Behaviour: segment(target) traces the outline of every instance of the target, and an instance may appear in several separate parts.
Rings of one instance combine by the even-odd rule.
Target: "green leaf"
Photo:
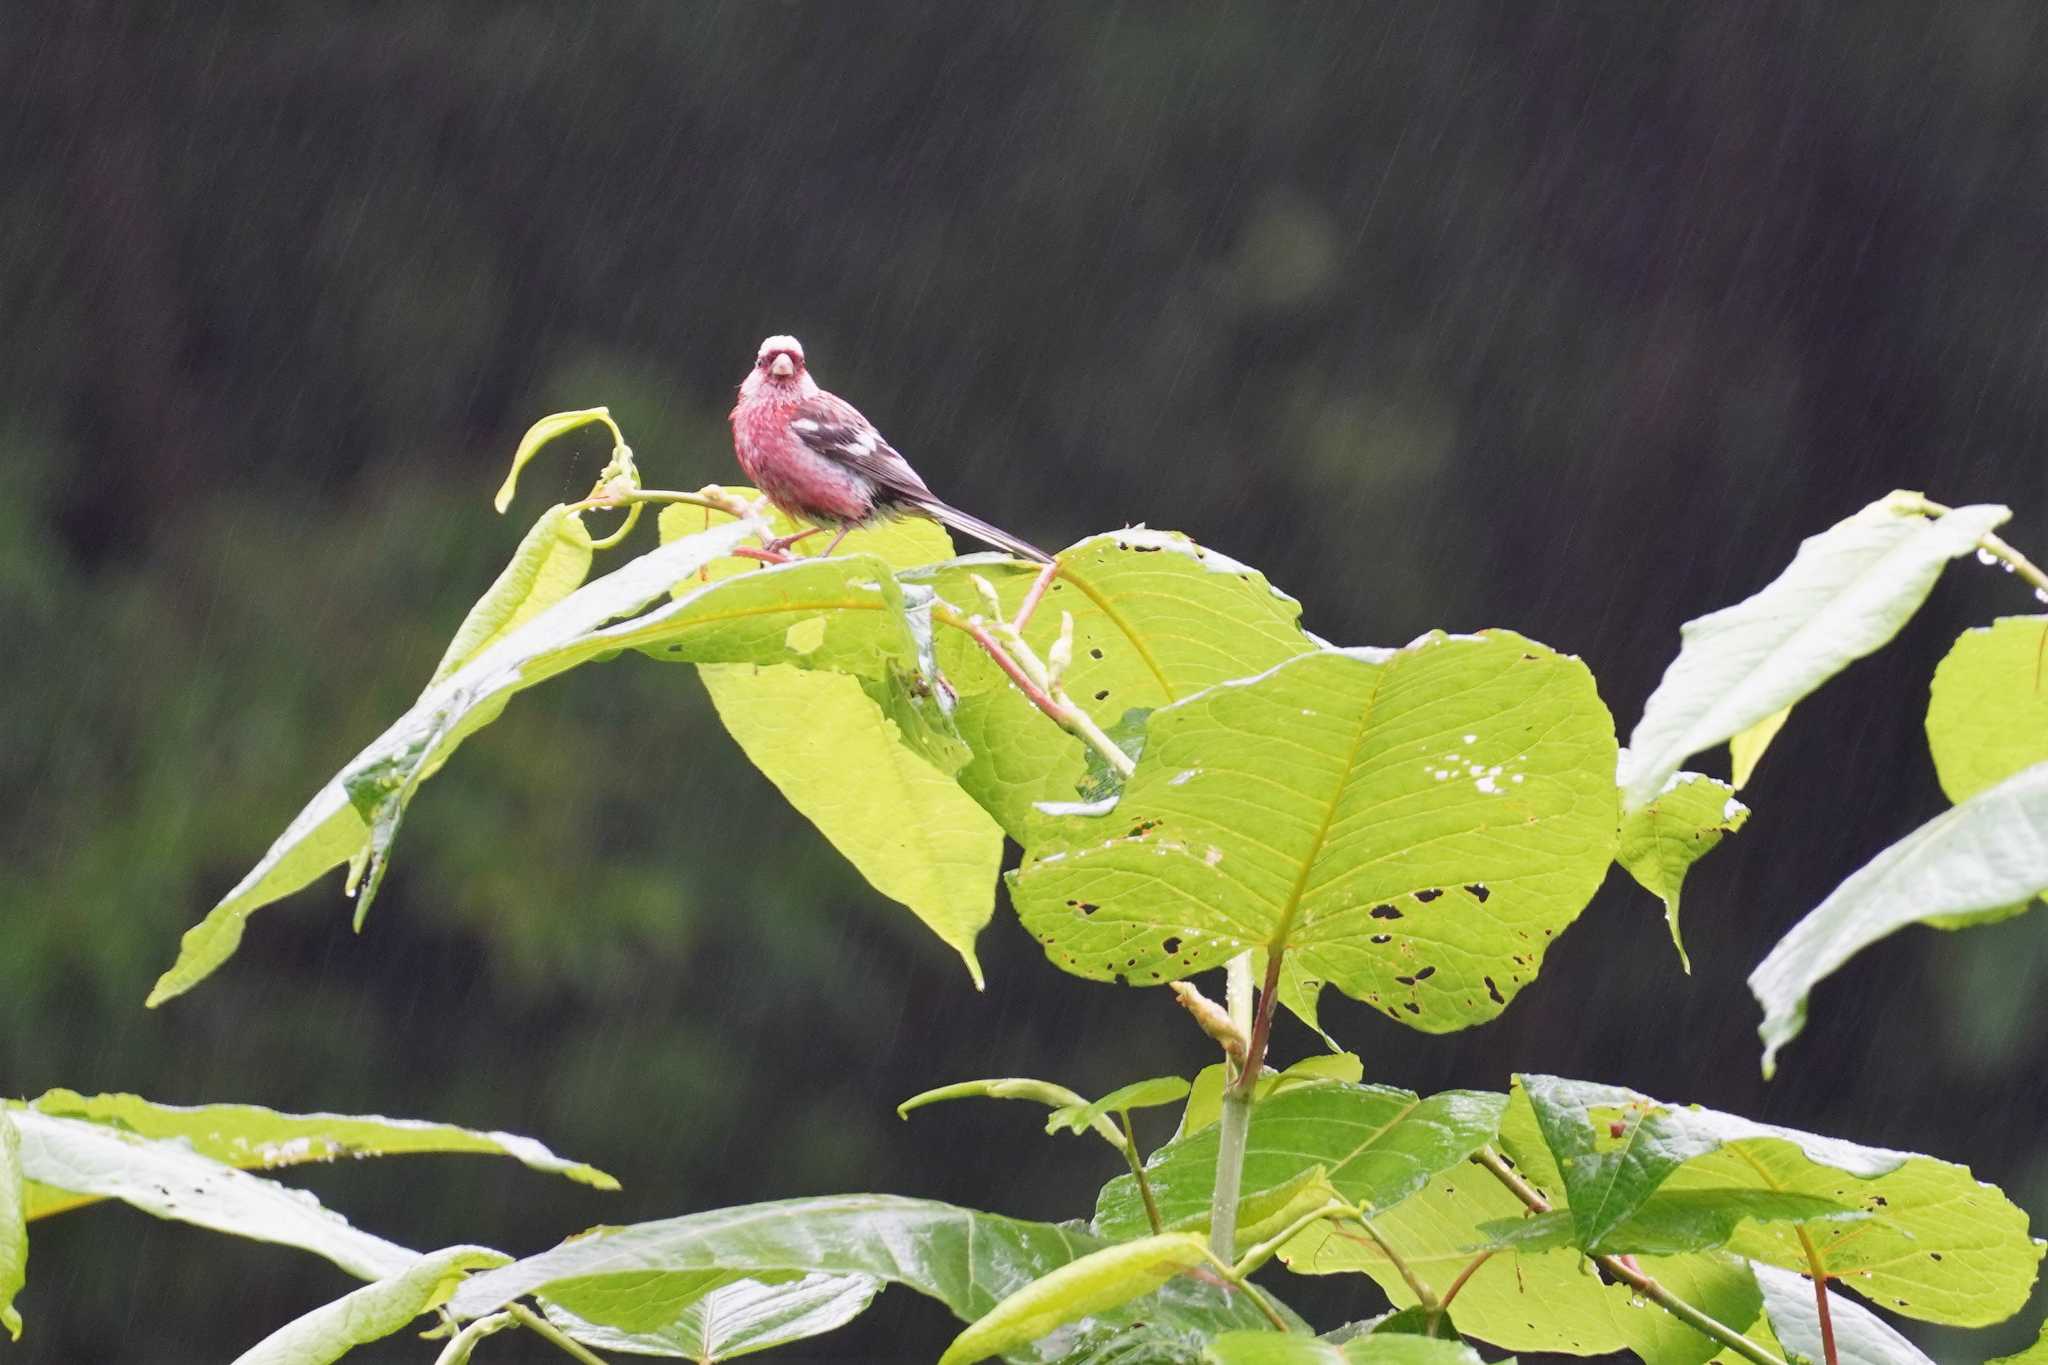
[[[1533,1107],[1545,1141],[1561,1170],[1583,1248],[1620,1249],[1610,1238],[1656,1191],[1724,1200],[1733,1189],[1818,1198],[1869,1215],[1853,1222],[1836,1218],[1800,1224],[1745,1222],[1728,1242],[1738,1255],[1790,1269],[1805,1268],[1809,1239],[1828,1274],[1888,1309],[1911,1317],[1969,1327],[2001,1321],[2025,1303],[2044,1247],[2028,1238],[2027,1214],[1964,1167],[1925,1156],[1853,1144],[1704,1109],[1669,1106],[1622,1088],[1539,1076],[1517,1077]]]
[[[978,990],[984,982],[973,944],[992,916],[1003,847],[1002,829],[947,774],[907,747],[898,728],[852,676],[782,666],[706,665],[700,672],[722,722],[755,764],[880,893],[904,905],[962,957]]]
[[[1744,1220],[1808,1223],[1833,1219],[1852,1221],[1868,1218],[1868,1213],[1816,1195],[1738,1188],[1720,1189],[1660,1190],[1650,1196],[1619,1226],[1605,1236],[1601,1252],[1677,1255],[1718,1249],[1729,1243]],[[1580,1246],[1570,1210],[1558,1210],[1486,1226],[1483,1230],[1496,1239],[1483,1246],[1511,1246],[1534,1251]]]
[[[611,1279],[622,1282],[653,1273],[712,1270],[861,1274],[908,1286],[944,1303],[963,1321],[977,1321],[1012,1292],[1106,1245],[1101,1240],[1068,1226],[1026,1222],[929,1201],[878,1195],[852,1195],[759,1204],[598,1231],[473,1279],[459,1289],[451,1306],[460,1319],[481,1316],[516,1298],[570,1280]],[[1246,1296],[1183,1276],[1129,1305],[1102,1313],[1096,1322],[1111,1325],[1141,1321],[1211,1333],[1265,1322]],[[1060,1342],[1055,1341],[1022,1358],[1058,1358]]]
[[[1249,675],[1316,647],[1299,627],[1300,604],[1270,586],[1260,573],[1175,533],[1134,528],[1085,539],[1058,555],[1061,571],[1024,634],[1042,658],[1059,632],[1062,611],[1074,617],[1073,662],[1065,677],[1066,690],[1101,726],[1115,727],[1133,710],[1164,706],[1213,684]],[[1071,802],[1087,778],[1086,748],[1039,713],[971,641],[950,630],[940,638],[940,664],[962,693],[958,722],[975,756],[960,774],[960,783],[1029,849],[1051,819],[1033,809],[1036,802]],[[1014,615],[1037,575],[1034,566],[979,554],[907,575],[905,579],[934,587],[946,600],[971,613],[986,610],[969,576],[979,573],[995,586],[1007,614]]]
[[[148,1139],[97,1123],[51,1116],[23,1106],[7,1111],[21,1138],[21,1168],[28,1179],[68,1192],[117,1199],[152,1215],[255,1240],[295,1246],[322,1256],[359,1278],[377,1280],[399,1273],[413,1264],[418,1253],[354,1228],[307,1193],[236,1169],[194,1152],[183,1141]]]
[[[522,540],[504,570],[474,606],[454,636],[428,684],[430,688],[510,632],[578,588],[587,576],[593,557],[592,539],[579,516],[559,503],[543,514]]]
[[[899,1117],[907,1118],[911,1111],[933,1103],[966,1098],[985,1098],[1031,1100],[1057,1109],[1086,1104],[1085,1097],[1063,1086],[1029,1078],[993,1078],[955,1083],[921,1092],[898,1105]]]
[[[302,1316],[273,1333],[236,1359],[235,1365],[328,1365],[358,1346],[395,1334],[417,1317],[445,1303],[455,1287],[470,1271],[509,1264],[511,1258],[499,1252],[476,1246],[459,1246],[421,1255],[411,1265]]]
[[[1262,1103],[1280,1088],[1292,1089],[1334,1082],[1357,1083],[1363,1078],[1362,1062],[1354,1053],[1336,1053],[1305,1058],[1278,1072],[1267,1069],[1261,1076],[1255,1089],[1255,1103]],[[1217,1122],[1220,1117],[1221,1097],[1226,1078],[1225,1067],[1219,1063],[1202,1069],[1193,1080],[1187,1104],[1174,1137],[1178,1139]]]
[[[550,1321],[580,1342],[600,1350],[681,1357],[700,1362],[726,1360],[831,1332],[865,1311],[881,1284],[872,1276],[782,1273],[750,1277],[734,1272],[685,1272],[564,1282],[553,1286],[542,1305]]]
[[[1664,901],[1670,933],[1685,971],[1691,971],[1679,928],[1679,892],[1689,866],[1712,850],[1724,835],[1739,830],[1748,818],[1749,809],[1734,798],[1731,785],[1694,773],[1675,773],[1664,791],[1646,806],[1623,816],[1617,859],[1638,883]]]
[[[1427,636],[1402,650],[1326,651],[1293,659],[1257,677],[1212,688],[1152,714],[1145,755],[1116,809],[1105,817],[1062,821],[1064,848],[1032,858],[1011,878],[1020,918],[1057,966],[1083,976],[1146,983],[1188,977],[1250,949],[1288,952],[1284,977],[1308,997],[1328,982],[1412,1027],[1438,1033],[1492,1019],[1536,973],[1549,940],[1572,922],[1602,880],[1615,848],[1617,821],[1612,722],[1584,665],[1506,631],[1470,637]]]
[[[1433,1174],[1459,1164],[1495,1136],[1505,1096],[1454,1090],[1424,1099],[1392,1087],[1332,1084],[1310,1086],[1278,1093],[1254,1106],[1241,1183],[1247,1201],[1286,1185],[1314,1167],[1324,1168],[1330,1185],[1347,1201],[1376,1209],[1389,1208],[1422,1187]],[[1163,1219],[1169,1228],[1206,1227],[1214,1181],[1219,1129],[1213,1125],[1160,1147],[1146,1162],[1147,1176]],[[1149,1226],[1135,1179],[1129,1173],[1112,1180],[1099,1194],[1094,1223],[1097,1233],[1117,1239],[1138,1235]]]
[[[1434,1339],[1408,1333],[1376,1333],[1357,1337],[1340,1345],[1312,1337],[1280,1333],[1230,1332],[1213,1339],[1203,1360],[1213,1365],[1485,1365],[1480,1356],[1464,1342]],[[1501,1365],[1514,1365],[1511,1359]]]
[[[1077,1133],[1094,1126],[1107,1115],[1175,1103],[1190,1093],[1190,1082],[1178,1076],[1160,1076],[1122,1086],[1092,1103],[1070,1104],[1057,1109],[1047,1120],[1046,1131]]]
[[[1760,1263],[1753,1268],[1763,1294],[1764,1311],[1775,1335],[1789,1353],[1817,1363],[1825,1359],[1813,1284],[1807,1277]],[[1831,1321],[1839,1365],[1934,1365],[1933,1361],[1868,1309],[1831,1290],[1829,1296]]]
[[[2017,1353],[1996,1358],[1987,1362],[1987,1365],[2048,1365],[2048,1325],[2044,1325],[2040,1334],[2035,1343]]]
[[[1926,724],[1930,747],[1943,789],[1957,804],[2035,764],[2048,761],[2048,616],[2002,617],[1991,626],[1965,631],[1935,670]]]
[[[26,1201],[18,1131],[5,1109],[0,1109],[0,1326],[4,1326],[13,1340],[19,1340],[23,1329],[22,1319],[12,1302],[25,1284],[28,1249],[25,1210]]]
[[[1164,1234],[1106,1247],[1073,1261],[1014,1291],[958,1335],[941,1356],[939,1365],[967,1365],[1041,1339],[1061,1326],[1120,1306],[1153,1291],[1188,1269],[1207,1263],[1208,1253],[1202,1238],[1192,1234]]]
[[[532,425],[522,437],[505,480],[494,497],[494,507],[501,514],[507,510],[514,495],[519,473],[543,446],[560,436],[588,424],[601,422],[609,428],[617,445],[623,445],[623,438],[605,406],[590,409],[561,412],[544,417]]]
[[[1741,734],[1802,699],[1842,668],[1886,644],[1916,611],[1948,561],[1975,548],[1980,538],[2009,517],[2008,508],[1988,505],[1961,507],[1931,522],[1917,511],[1918,495],[1893,494],[1804,542],[1787,570],[1757,594],[1733,606],[1684,624],[1681,651],[1648,701],[1619,769],[1625,809],[1634,810],[1653,800],[1690,755]]]
[[[1913,922],[1935,922],[1965,915],[1979,922],[2017,912],[2048,886],[2048,762],[2038,763],[1963,801],[1884,850],[1852,875],[1795,926],[1748,977],[1749,986],[1766,1013],[1759,1032],[1765,1045],[1763,1068],[1766,1078],[1774,1073],[1776,1053],[1803,1030],[1810,989],[1864,947]]]
[[[52,1089],[27,1105],[39,1113],[94,1122],[149,1139],[173,1139],[200,1155],[237,1168],[268,1168],[314,1161],[419,1153],[466,1153],[510,1156],[537,1171],[559,1174],[606,1191],[619,1189],[618,1181],[598,1168],[562,1159],[534,1139],[503,1132],[488,1132],[416,1120],[329,1114],[289,1114],[254,1105],[218,1104],[188,1107],[157,1104],[135,1095],[116,1093],[88,1097],[66,1089]],[[37,1218],[93,1202],[91,1197],[30,1185],[27,1216]]]
[[[1730,738],[1731,786],[1737,792],[1747,785],[1766,750],[1787,721],[1793,708],[1788,705],[1742,730]]]

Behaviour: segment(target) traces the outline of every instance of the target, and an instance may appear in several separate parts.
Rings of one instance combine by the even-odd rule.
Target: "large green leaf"
[[[457,1291],[452,1307],[460,1318],[481,1316],[516,1298],[572,1279],[581,1287],[600,1277],[620,1280],[678,1271],[811,1272],[866,1275],[911,1287],[944,1303],[965,1322],[979,1319],[1010,1293],[1106,1244],[1077,1228],[1005,1218],[930,1201],[878,1195],[855,1195],[759,1204],[598,1231],[473,1279]],[[1208,1333],[1265,1322],[1246,1296],[1183,1276],[1143,1298],[1094,1319],[1111,1325],[1141,1320]],[[1044,1359],[1058,1358],[1066,1334],[1086,1331],[1086,1323],[1071,1325],[1038,1348]]]
[[[25,1284],[28,1250],[25,1211],[25,1182],[20,1155],[21,1141],[17,1128],[4,1110],[0,1110],[0,1326],[4,1326],[12,1339],[19,1340],[22,1330],[22,1319],[12,1303]]]
[[[1390,1087],[1330,1083],[1283,1091],[1255,1106],[1248,1134],[1241,1186],[1247,1202],[1284,1187],[1317,1167],[1344,1200],[1372,1209],[1390,1208],[1421,1188],[1433,1174],[1458,1165],[1495,1136],[1505,1096],[1455,1090],[1424,1098]],[[1161,1147],[1146,1162],[1147,1177],[1163,1220],[1172,1228],[1206,1226],[1215,1176],[1219,1128],[1213,1124]],[[1139,1235],[1150,1225],[1134,1177],[1126,1173],[1110,1182],[1099,1194],[1093,1227],[1104,1236],[1120,1239]]]
[[[1118,1307],[1155,1290],[1177,1276],[1208,1261],[1204,1239],[1192,1233],[1156,1235],[1105,1247],[1076,1259],[1015,1290],[956,1336],[940,1359],[939,1365],[968,1365],[1044,1338],[1060,1327]]]
[[[1952,801],[1959,803],[2026,768],[2048,760],[2048,616],[2002,617],[1991,626],[1966,630],[1935,670],[1926,722],[1929,743],[1942,786]]]
[[[1763,1294],[1764,1309],[1776,1338],[1798,1358],[1820,1363],[1824,1358],[1816,1295],[1809,1278],[1762,1263],[1753,1269]],[[1830,1318],[1839,1365],[1934,1365],[1933,1361],[1862,1305],[1830,1290]]]
[[[1868,1213],[1818,1195],[1744,1188],[1707,1188],[1676,1191],[1662,1188],[1649,1196],[1626,1220],[1603,1235],[1601,1252],[1675,1255],[1719,1249],[1729,1244],[1744,1221],[1808,1223],[1834,1219],[1853,1221],[1869,1217]],[[1570,1208],[1493,1224],[1484,1230],[1499,1239],[1494,1245],[1532,1251],[1581,1246]]]
[[[429,683],[430,688],[523,623],[577,589],[587,576],[593,560],[593,542],[580,517],[559,503],[543,514],[522,540],[504,570],[473,607],[448,646]]]
[[[1976,1181],[1967,1168],[1923,1156],[1853,1144],[1698,1108],[1668,1106],[1624,1088],[1539,1076],[1517,1077],[1533,1107],[1545,1141],[1563,1176],[1581,1248],[1624,1250],[1609,1239],[1658,1191],[1704,1199],[1736,1191],[1811,1197],[1868,1214],[1856,1221],[1745,1222],[1728,1243],[1741,1256],[1786,1268],[1805,1268],[1810,1241],[1828,1274],[1885,1307],[1911,1317],[1968,1326],[2000,1321],[2025,1303],[2044,1247],[2027,1236],[2027,1215],[1994,1187]]]
[[[1731,785],[1694,773],[1675,773],[1662,792],[1647,805],[1624,815],[1616,859],[1642,887],[1664,900],[1670,934],[1686,971],[1691,970],[1679,927],[1679,892],[1688,869],[1717,845],[1725,834],[1739,830],[1748,817],[1749,809],[1734,797]]]
[[[1234,1332],[1221,1335],[1211,1342],[1203,1359],[1211,1365],[1484,1365],[1481,1357],[1463,1342],[1432,1339],[1407,1333],[1370,1334],[1339,1344],[1307,1336],[1293,1334]],[[1511,1359],[1501,1365],[1514,1365]]]
[[[852,676],[780,666],[706,665],[700,673],[726,728],[775,786],[883,894],[903,904],[962,957],[977,988],[983,983],[974,948],[976,936],[992,917],[1004,838],[998,824],[947,774],[905,745],[896,725]]]
[[[607,1191],[619,1188],[617,1180],[597,1168],[560,1158],[536,1140],[504,1132],[488,1132],[416,1120],[329,1114],[288,1114],[253,1105],[219,1104],[189,1107],[158,1104],[129,1093],[88,1096],[57,1088],[28,1103],[38,1113],[99,1123],[146,1138],[179,1140],[200,1155],[239,1168],[266,1168],[339,1158],[424,1153],[458,1153],[507,1155],[538,1171],[557,1173]],[[92,1202],[93,1197],[30,1184],[27,1205],[29,1218],[37,1218]]]
[[[784,1272],[755,1276],[715,1271],[608,1277],[554,1284],[542,1304],[548,1317],[558,1327],[590,1347],[634,1354],[676,1356],[699,1362],[726,1360],[831,1332],[863,1312],[881,1286],[874,1276]]]
[[[1024,634],[1042,657],[1057,637],[1063,611],[1074,617],[1073,661],[1064,682],[1073,699],[1105,727],[1115,727],[1129,712],[1163,706],[1219,682],[1253,674],[1316,647],[1298,626],[1300,604],[1270,586],[1259,572],[1175,533],[1134,528],[1087,538],[1059,554],[1060,573]],[[1033,803],[1072,801],[1087,771],[1084,747],[1038,712],[972,643],[957,632],[945,632],[940,639],[940,663],[962,692],[958,721],[975,754],[959,776],[961,784],[1027,849],[1035,844],[1046,822]],[[1036,577],[1035,567],[981,554],[905,576],[929,585],[964,612],[986,611],[969,575],[980,574],[995,586],[1006,614],[1013,616]]]
[[[43,1114],[25,1107],[8,1111],[21,1139],[21,1166],[26,1178],[59,1190],[117,1199],[150,1214],[256,1240],[299,1247],[323,1256],[359,1278],[377,1280],[402,1272],[416,1261],[415,1252],[355,1228],[308,1194],[247,1173],[201,1155],[179,1140],[153,1140],[95,1123]]]
[[[1810,990],[1862,948],[1909,924],[1963,917],[1967,920],[2000,917],[2023,908],[2048,886],[2048,761],[2025,769],[1930,820],[1862,866],[1794,927],[1748,977],[1749,986],[1766,1013],[1759,1031],[1765,1045],[1763,1066],[1766,1077],[1774,1072],[1776,1052],[1803,1030]]]
[[[403,1329],[411,1320],[445,1303],[457,1283],[471,1271],[508,1264],[511,1258],[499,1252],[476,1246],[458,1246],[419,1256],[411,1265],[306,1314],[276,1331],[236,1359],[235,1365],[328,1365],[360,1345],[379,1340]]]
[[[1917,496],[1893,494],[1806,541],[1782,575],[1745,601],[1684,624],[1682,648],[1647,703],[1619,769],[1626,810],[1647,805],[1690,755],[1734,737],[1808,695],[1845,666],[1883,646],[1917,610],[1948,561],[1975,548],[1980,538],[2009,517],[2007,508],[1990,505],[1963,507],[1931,521],[1917,512]]]
[[[1286,978],[1297,1006],[1327,982],[1414,1028],[1440,1033],[1493,1018],[1536,973],[1549,940],[1572,922],[1603,878],[1615,848],[1617,821],[1612,723],[1583,664],[1506,631],[1474,636],[1429,635],[1401,650],[1324,651],[1290,660],[1257,677],[1219,686],[1153,713],[1143,759],[1117,807],[1105,816],[1062,821],[1063,848],[1028,861],[1011,882],[1021,918],[1056,964],[1079,975],[1147,984],[1196,974],[1247,950],[1287,951]]]

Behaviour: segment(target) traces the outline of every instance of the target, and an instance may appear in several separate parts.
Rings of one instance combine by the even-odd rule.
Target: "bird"
[[[763,341],[730,415],[737,460],[748,478],[774,506],[792,518],[838,532],[825,552],[828,557],[851,530],[905,515],[924,516],[1020,558],[1050,565],[1054,557],[1020,538],[948,504],[933,493],[908,462],[853,404],[821,388],[808,370],[803,347],[793,335],[773,335]],[[774,544],[778,550],[800,537],[786,537]]]

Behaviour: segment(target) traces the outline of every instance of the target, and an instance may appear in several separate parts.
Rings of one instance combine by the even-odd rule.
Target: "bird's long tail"
[[[1053,556],[1017,537],[937,499],[919,500],[918,506],[929,516],[947,526],[1021,558],[1041,563],[1053,563]]]

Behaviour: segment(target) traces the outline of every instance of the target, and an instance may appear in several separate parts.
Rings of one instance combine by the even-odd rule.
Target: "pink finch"
[[[778,335],[765,339],[730,415],[737,458],[748,479],[779,509],[792,518],[839,531],[826,554],[852,529],[904,515],[924,516],[1020,557],[1049,565],[1052,557],[1023,540],[939,500],[904,458],[851,403],[822,390],[807,370],[803,348],[794,336]]]

